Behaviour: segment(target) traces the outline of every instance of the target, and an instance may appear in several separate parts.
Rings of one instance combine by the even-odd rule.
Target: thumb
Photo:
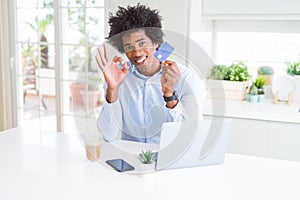
[[[122,71],[125,73],[127,73],[128,72],[130,67],[129,67],[125,61],[122,61],[121,63],[123,67]]]

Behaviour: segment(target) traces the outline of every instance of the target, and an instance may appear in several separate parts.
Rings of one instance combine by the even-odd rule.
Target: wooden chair
[[[23,81],[23,102],[25,105],[25,101],[28,89],[29,90],[35,90],[40,99],[41,104],[44,109],[47,109],[47,107],[44,101],[43,96],[40,97],[39,95],[39,91],[37,87],[36,80],[36,68],[33,66],[28,66],[24,68],[24,70],[23,74],[26,76]]]

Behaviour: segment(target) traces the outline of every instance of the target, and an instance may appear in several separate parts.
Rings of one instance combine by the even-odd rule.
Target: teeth
[[[140,59],[135,61],[138,63],[142,63],[146,58],[147,57],[143,57]]]

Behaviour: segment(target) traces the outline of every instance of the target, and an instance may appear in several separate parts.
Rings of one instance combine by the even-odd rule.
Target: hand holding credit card
[[[158,50],[155,52],[154,56],[161,62],[165,61],[173,52],[174,51],[174,47],[172,47],[169,43],[165,41],[166,42],[162,43]]]

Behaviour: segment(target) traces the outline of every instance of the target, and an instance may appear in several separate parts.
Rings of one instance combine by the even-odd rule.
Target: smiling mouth
[[[140,64],[144,63],[145,59],[146,61],[147,56],[144,56],[134,61],[137,63]]]

